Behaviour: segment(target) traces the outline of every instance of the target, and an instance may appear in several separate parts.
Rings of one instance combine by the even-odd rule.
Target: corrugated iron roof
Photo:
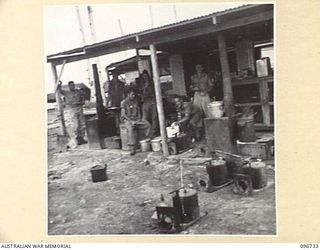
[[[218,11],[205,15],[189,19],[184,20],[177,22],[161,26],[133,33],[128,34],[123,36],[114,38],[100,42],[89,45],[58,53],[50,55],[47,57],[52,57],[64,54],[70,54],[74,53],[81,52],[90,47],[91,48],[102,45],[102,44],[106,43],[110,43],[115,41],[124,39],[137,36],[162,30],[172,28],[191,23],[193,23],[217,16],[223,15],[242,10],[256,6],[258,6],[258,4],[245,4],[247,5],[243,5],[219,11]]]

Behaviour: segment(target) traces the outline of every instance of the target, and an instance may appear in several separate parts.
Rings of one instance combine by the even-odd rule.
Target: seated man
[[[121,122],[123,122],[127,128],[128,132],[128,147],[129,145],[131,151],[130,154],[133,155],[136,153],[137,138],[138,132],[142,132],[146,139],[149,135],[150,131],[150,124],[146,121],[141,119],[140,107],[139,107],[137,99],[135,95],[135,92],[133,88],[129,88],[127,94],[128,94],[127,98],[122,101],[120,106],[121,108]]]
[[[188,134],[192,134],[196,137],[195,138],[197,141],[201,139],[201,132],[203,125],[203,114],[200,109],[200,108],[190,102],[183,102],[182,97],[178,97],[174,99],[175,101],[176,106],[177,110],[181,115],[181,119],[178,121],[173,123],[173,125],[181,125],[181,129]]]

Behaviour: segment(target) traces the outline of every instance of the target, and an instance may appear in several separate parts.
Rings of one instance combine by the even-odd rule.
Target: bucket
[[[152,140],[151,141],[152,151],[156,152],[161,150],[161,137],[157,137]]]
[[[208,106],[207,105],[209,118],[220,118],[222,117],[224,112],[223,109],[223,102],[221,101],[213,101],[215,102],[211,102]]]
[[[142,153],[143,152],[147,152],[151,150],[151,148],[150,139],[147,139],[139,141]]]

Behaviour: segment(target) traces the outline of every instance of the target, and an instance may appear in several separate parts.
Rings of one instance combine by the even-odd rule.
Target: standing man
[[[204,72],[203,67],[201,64],[197,64],[195,68],[196,70],[196,74],[191,77],[191,90],[194,91],[194,98],[193,103],[197,106],[199,107],[206,117],[208,117],[208,107],[207,107],[210,102],[209,93],[213,87],[213,84],[209,76]]]
[[[108,105],[106,106],[112,107],[119,108],[120,106],[121,101],[125,98],[125,84],[123,81],[119,80],[119,73],[116,69],[113,73],[113,77],[111,81],[109,83],[107,87],[108,99],[107,101]]]
[[[121,104],[121,120],[125,125],[127,129],[128,133],[128,145],[130,148],[130,154],[133,155],[136,153],[137,138],[138,132],[144,133],[143,134],[146,139],[149,135],[150,131],[150,124],[146,121],[142,119],[141,120],[141,115],[140,110],[137,99],[136,100],[135,92],[133,88],[129,88],[128,90],[128,94],[127,98],[122,101]]]
[[[73,81],[69,81],[68,86],[69,90],[67,91],[61,89],[62,82],[59,83],[57,90],[64,96],[67,114],[66,119],[68,130],[69,137],[70,139],[68,145],[70,148],[74,148],[78,145],[82,145],[88,142],[84,140],[85,132],[85,121],[83,111],[83,106],[85,102],[83,92],[80,90],[75,88],[75,85]]]
[[[152,138],[158,135],[159,135],[159,124],[157,110],[156,104],[155,93],[154,84],[147,70],[142,71],[142,79],[144,84],[142,93],[143,105],[142,111],[143,113],[143,119],[147,121],[151,124],[151,132],[150,137]]]

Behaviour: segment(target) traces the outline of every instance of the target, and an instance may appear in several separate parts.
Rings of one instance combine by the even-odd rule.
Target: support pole
[[[165,119],[163,105],[162,100],[162,96],[160,82],[159,71],[157,57],[155,45],[151,44],[149,48],[151,52],[151,58],[153,77],[155,87],[156,101],[157,108],[159,119],[160,131],[162,142],[162,149],[164,157],[169,155],[168,147],[166,139],[166,134]]]
[[[96,106],[98,121],[99,130],[99,134],[100,138],[105,138],[106,136],[107,131],[105,131],[109,128],[106,128],[106,116],[103,104],[103,101],[101,93],[101,89],[97,64],[92,64],[92,68],[93,72],[95,89],[96,97]]]
[[[140,72],[139,61],[141,60],[140,57],[139,50],[140,49],[136,48],[136,59],[139,76],[142,72],[141,70]]]
[[[221,67],[223,82],[223,93],[224,97],[223,97],[226,115],[230,118],[235,114],[234,104],[233,97],[233,93],[231,79],[229,65],[228,61],[226,45],[225,40],[223,34],[219,33],[218,36],[219,55],[220,59]]]
[[[51,67],[54,78],[55,84],[55,96],[58,107],[58,119],[60,120],[61,124],[61,134],[66,137],[67,133],[64,116],[64,111],[62,102],[61,97],[60,91],[57,91],[57,88],[65,65],[65,61],[64,60],[60,73],[58,77],[56,66],[55,64],[51,63]]]
[[[91,6],[87,6],[87,7],[89,22],[90,29],[92,40],[95,43],[97,43],[95,27],[94,23],[93,14],[93,10]],[[103,78],[104,79],[101,72],[102,67],[101,66],[100,59],[101,58],[97,57],[95,59],[97,66],[98,74],[101,81],[103,82]],[[104,94],[103,93],[102,99],[104,104],[106,104],[106,100],[107,101]],[[103,86],[100,85],[100,92],[104,92]]]

